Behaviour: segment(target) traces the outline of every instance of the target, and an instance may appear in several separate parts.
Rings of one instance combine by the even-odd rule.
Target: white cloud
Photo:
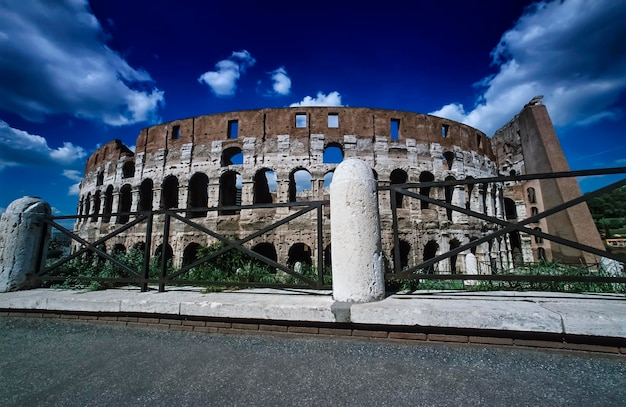
[[[68,196],[79,196],[80,192],[80,182],[73,184],[69,187],[68,192]]]
[[[53,2],[23,0],[18,2],[0,3],[0,26],[2,30],[0,37],[0,50],[3,56],[0,60],[0,77],[4,78],[0,83],[0,108],[17,114],[29,120],[42,120],[47,115],[65,113],[77,117],[98,120],[110,125],[122,125],[154,120],[158,106],[164,102],[163,92],[153,87],[150,75],[145,71],[132,68],[118,53],[108,47],[105,42],[106,35],[97,19],[92,13],[86,0],[64,0]]]
[[[289,95],[291,88],[291,80],[286,71],[284,67],[281,67],[271,72],[270,71],[271,78],[273,82],[273,89],[276,94],[283,95]]]
[[[77,170],[72,170],[66,169],[64,170],[63,171],[63,176],[73,181],[81,181],[82,179],[81,172]]]
[[[86,151],[81,147],[68,142],[64,142],[62,147],[54,148],[49,147],[45,138],[37,135],[33,135],[21,130],[10,127],[6,122],[0,120],[0,170],[7,166],[38,165],[66,165],[76,163],[87,155]]]
[[[322,92],[318,92],[316,97],[306,96],[302,101],[290,104],[290,107],[307,106],[343,106],[341,100],[341,95],[337,91],[333,91],[326,95]]]
[[[199,82],[207,84],[215,95],[219,97],[224,97],[233,96],[237,88],[237,82],[246,69],[254,65],[256,61],[247,50],[233,52],[229,58],[224,60],[219,61],[215,64],[216,70],[203,73],[198,79]]]
[[[626,27],[626,2],[618,2],[611,0],[565,0],[549,2],[543,1],[530,6],[511,29],[503,34],[500,41],[492,52],[493,63],[500,68],[495,75],[482,79],[477,85],[484,88],[474,107],[467,112],[461,104],[451,103],[432,113],[468,124],[490,134],[506,123],[534,96],[542,95],[555,125],[587,125],[601,120],[614,119],[623,114],[615,105],[626,88]]]

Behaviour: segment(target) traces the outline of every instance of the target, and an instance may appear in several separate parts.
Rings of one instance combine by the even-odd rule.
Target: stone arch
[[[399,239],[400,259],[400,265],[402,270],[406,269],[408,267],[409,263],[409,255],[411,248],[411,244],[406,241],[401,239],[400,241]],[[392,250],[391,255],[392,253],[392,259],[395,259],[395,246]]]
[[[344,154],[343,147],[340,143],[332,142],[328,143],[324,149],[323,156],[323,164],[338,164],[342,162],[344,158]]]
[[[452,205],[453,196],[455,188],[455,186],[453,185],[448,185],[444,187],[444,189],[445,202]],[[454,220],[453,219],[452,214],[453,216],[453,210],[446,207],[446,211],[447,219],[450,221]],[[455,177],[450,175],[445,178],[445,181],[455,181],[456,179]]]
[[[430,260],[431,259],[435,257],[439,248],[439,246],[435,240],[429,240],[424,247],[423,260],[424,261]],[[426,268],[426,273],[430,274],[434,273],[434,263]]]
[[[165,178],[162,185],[161,196],[161,209],[169,209],[178,207],[178,189],[179,185],[178,180],[176,176],[170,175]]]
[[[295,264],[297,262],[304,263],[302,264],[312,265],[311,250],[309,246],[304,243],[296,243],[291,246],[288,252],[288,259],[287,263],[291,265]]]
[[[93,212],[91,220],[94,222],[97,222],[99,216],[100,208],[101,204],[100,191],[95,191],[94,194],[94,205]]]
[[[183,255],[182,266],[186,266],[192,263],[196,260],[197,260],[197,256],[198,252],[201,247],[201,245],[195,242],[190,242],[185,248],[183,252]]]
[[[433,174],[432,173],[427,171],[423,171],[420,175],[419,178],[419,182],[431,182],[435,179]],[[420,187],[420,194],[425,196],[430,197],[430,195],[431,187]],[[429,207],[429,203],[423,200],[420,200],[420,208],[423,209],[428,209]]]
[[[153,203],[153,182],[150,178],[143,180],[140,186],[139,195],[138,211],[151,211]]]
[[[165,251],[165,257],[166,261],[172,261],[173,259],[173,250],[171,246],[172,245],[167,244]],[[157,246],[157,247],[154,254],[157,259],[159,266],[161,261],[161,257],[163,253],[163,244],[161,244]]]
[[[309,171],[305,169],[300,167],[295,169],[290,173],[289,178],[289,183],[288,198],[289,202],[295,202],[299,201],[298,194],[299,193],[306,190],[312,190],[313,186],[312,177]]]
[[[329,188],[332,182],[333,177],[334,175],[334,171],[329,171],[325,173],[323,179],[323,188]]]
[[[457,264],[456,266],[458,255],[456,254],[449,256],[450,268],[450,272],[454,275],[457,271]],[[453,250],[459,247],[460,247],[460,242],[458,239],[454,238],[452,239],[451,239],[449,244],[450,250]]]
[[[126,246],[120,243],[116,243],[118,244],[114,244],[111,251],[112,255],[116,255],[125,254],[126,252]]]
[[[127,161],[123,164],[122,173],[122,178],[132,178],[134,177],[135,169],[135,165],[133,161]]]
[[[262,242],[253,246],[251,250],[254,252],[259,254],[277,263],[278,256],[275,247],[272,243],[266,242]],[[260,264],[265,265],[265,263],[260,262]]]
[[[505,216],[507,220],[515,220],[518,218],[517,214],[516,205],[514,200],[510,198],[504,198]]]
[[[219,197],[219,202],[220,206],[241,206],[241,175],[234,171],[227,171],[220,176]],[[218,214],[225,215],[232,215],[237,213],[237,210],[227,209],[229,210],[220,210]]]
[[[253,203],[256,204],[273,203],[272,188],[275,192],[276,188],[275,179],[275,173],[273,170],[266,168],[261,168],[256,172],[254,176],[253,195]]]
[[[204,208],[208,207],[208,190],[209,180],[206,174],[198,172],[196,173],[190,178],[188,186],[187,209]],[[190,218],[207,217],[207,210],[202,211],[187,211],[187,217]]]
[[[104,205],[103,216],[102,221],[106,223],[110,222],[111,215],[113,208],[113,186],[109,185],[106,190],[105,192],[104,199]]]
[[[243,164],[243,155],[241,147],[229,147],[223,150],[221,157],[221,166],[223,167],[231,165],[239,165]]]
[[[131,209],[132,203],[132,193],[130,184],[125,184],[120,190],[118,209],[119,213],[117,217],[117,223],[123,224],[128,222],[129,218],[129,213]]]
[[[447,151],[443,153],[443,156],[447,165],[448,169],[448,170],[452,170],[453,163],[455,156],[455,154],[454,153],[450,151]]]
[[[405,170],[399,169],[394,169],[390,175],[390,184],[403,184],[407,182],[408,176]],[[403,199],[404,195],[399,192],[395,192],[396,208],[403,208]],[[389,191],[393,193],[393,191]]]

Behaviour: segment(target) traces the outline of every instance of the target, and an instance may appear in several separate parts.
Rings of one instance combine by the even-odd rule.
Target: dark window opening
[[[390,136],[391,140],[398,140],[399,138],[399,132],[400,120],[398,119],[391,119],[390,124]]]
[[[505,216],[507,220],[513,220],[517,219],[518,215],[517,217],[516,205],[514,200],[510,198],[504,198]]]
[[[96,186],[99,186],[103,185],[104,175],[104,174],[102,171],[98,173],[97,178]]]
[[[101,202],[99,190],[94,193],[94,209],[92,217],[92,221],[95,222],[98,220],[98,216],[99,216]]]
[[[344,157],[343,149],[341,145],[337,143],[329,143],[325,148],[323,154],[323,164],[338,164],[342,162]]]
[[[183,252],[183,261],[182,266],[186,266],[193,263],[193,262],[197,260],[197,256],[198,252],[201,247],[201,245],[197,243],[193,242],[188,244],[185,248]]]
[[[114,245],[111,252],[114,257],[117,255],[119,255],[118,256],[126,253],[126,247],[122,244],[119,243]]]
[[[536,195],[535,190],[533,187],[529,187],[527,190],[528,201],[531,203],[536,203]]]
[[[103,217],[102,221],[106,223],[111,221],[110,220],[113,207],[113,187],[111,184],[106,190],[104,198],[104,206]]]
[[[455,255],[451,255],[449,259],[450,263],[450,270],[453,275],[457,272],[457,262],[458,254],[453,254]],[[456,239],[452,239],[450,242],[450,250],[454,250],[460,246],[460,242]]]
[[[424,250],[423,261],[427,261],[435,257],[439,246],[434,240],[431,240],[425,245]],[[431,274],[435,273],[434,272],[434,263],[426,268],[426,273]]]
[[[471,208],[471,202],[473,191],[475,185],[472,183],[468,184],[466,184],[466,209],[470,210]],[[469,176],[468,175],[467,179],[473,179],[473,177]]]
[[[521,248],[522,248],[519,232],[509,233],[509,239],[511,247],[512,256],[513,264],[516,266],[520,266],[523,264],[523,260]]]
[[[132,248],[132,250],[139,251],[137,252],[144,253],[145,249],[145,242],[139,242],[135,244],[134,244]]]
[[[488,185],[487,183],[483,183],[482,186],[482,202],[483,214],[487,214],[487,201]]]
[[[419,182],[430,182],[434,181],[434,175],[427,171],[425,171],[421,173],[419,178]],[[426,196],[426,197],[430,197],[430,193],[431,187],[420,187],[420,194]],[[420,200],[420,208],[423,209],[428,209],[429,207],[429,203],[423,200]]]
[[[131,209],[132,201],[131,185],[125,184],[120,190],[119,202],[118,209],[119,214],[117,218],[117,223],[124,224],[128,222],[129,218],[129,213]]]
[[[261,255],[277,263],[277,253],[275,248],[273,244],[266,242],[262,242],[252,247],[252,251]],[[271,267],[266,263],[255,259],[255,262],[261,266]]]
[[[477,146],[478,148],[482,148],[483,147],[483,143],[482,138],[480,134],[476,134]]]
[[[539,244],[543,243],[543,238],[540,236],[535,235],[534,237],[535,243]],[[542,232],[542,229],[539,227],[537,227],[533,229],[538,232]]]
[[[199,211],[192,209],[206,208],[208,205],[208,188],[209,180],[206,174],[202,173],[196,173],[190,178],[188,189],[188,208],[193,210],[188,211],[187,216],[189,218],[207,217],[207,210]]]
[[[443,154],[443,155],[447,165],[448,169],[448,170],[452,170],[453,163],[455,156],[454,152],[448,151]]]
[[[153,202],[153,181],[150,179],[145,179],[140,186],[138,211],[151,211]]]
[[[135,170],[135,166],[133,161],[128,161],[123,165],[122,174],[123,172],[122,177],[125,178],[130,178],[134,177]]]
[[[302,264],[312,265],[311,250],[309,246],[303,243],[296,243],[291,246],[288,252],[288,259],[287,263],[292,266],[299,261]]]
[[[296,202],[301,200],[298,195],[303,193],[303,191],[308,191],[312,190],[312,179],[311,175],[307,170],[303,169],[298,169],[291,172],[289,176],[289,185],[288,196],[289,202]]]
[[[449,132],[449,125],[447,124],[442,124],[441,129],[441,134],[442,138],[446,138],[448,136]]]
[[[307,126],[307,117],[306,113],[296,113],[295,118],[295,122],[296,128],[306,128]]]
[[[180,126],[178,125],[176,125],[172,127],[171,139],[174,140],[179,139],[180,137]]]
[[[242,150],[238,147],[229,147],[222,152],[221,163],[221,167],[232,165],[239,165],[243,164],[243,157]]]
[[[338,128],[339,126],[338,114],[336,113],[329,113],[328,116],[328,127],[331,128]]]
[[[91,193],[88,193],[86,199],[85,211],[84,215],[88,216],[89,215],[92,213],[90,212],[91,206]]]
[[[540,246],[537,250],[538,260],[541,261],[547,261],[547,257],[545,248],[541,247]]]
[[[400,169],[396,169],[391,172],[390,177],[390,184],[403,184],[407,182],[408,176],[406,172]],[[404,195],[400,192],[395,191],[389,191],[395,194],[396,208],[403,208],[403,199]]]
[[[532,217],[537,216],[539,212],[537,207],[533,207],[535,206],[531,207],[531,215]]]
[[[172,248],[168,243],[165,250],[165,258],[166,262],[171,262],[173,258],[173,252]],[[155,252],[155,256],[159,265],[161,264],[163,251],[163,245],[161,244],[156,248]]]
[[[324,255],[324,265],[327,267],[331,267],[332,265],[332,255],[331,244],[328,244],[324,250],[323,257]]]
[[[237,173],[233,171],[229,171],[220,176],[219,199],[220,206],[241,206],[241,190],[242,186],[241,176]],[[225,210],[220,210],[219,215],[235,215],[239,210],[230,209]]]
[[[272,191],[276,191],[276,177],[274,171],[264,168],[257,171],[254,176],[253,197],[253,203],[256,204],[273,203]]]
[[[411,249],[411,245],[407,242],[404,240],[400,240],[399,242],[400,260],[400,269],[403,270],[407,268],[408,268],[409,262],[409,254]],[[392,256],[395,261],[395,246],[392,251]]]
[[[238,120],[231,120],[229,121],[228,122],[228,138],[238,138]]]
[[[449,204],[452,204],[452,202],[455,186],[453,185],[447,185],[449,186],[445,186],[445,202]],[[446,208],[447,219],[452,222],[452,217],[453,211],[452,209]],[[449,176],[444,180],[449,181],[454,181],[456,180],[453,176]]]
[[[178,179],[174,176],[167,176],[163,182],[161,198],[161,208],[164,209],[178,208]]]

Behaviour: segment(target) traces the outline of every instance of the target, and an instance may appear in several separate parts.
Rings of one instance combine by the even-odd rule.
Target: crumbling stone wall
[[[476,178],[474,185],[430,189],[429,196],[504,219],[505,185],[482,184],[478,179],[497,176],[499,171],[491,141],[485,134],[469,126],[439,117],[402,111],[343,107],[297,107],[220,113],[178,120],[143,129],[138,136],[134,154],[117,140],[105,144],[89,158],[80,190],[79,214],[84,216],[75,227],[80,234],[91,239],[101,237],[129,219],[114,213],[164,208],[179,208],[194,221],[223,234],[243,237],[272,221],[281,219],[297,209],[281,208],[190,212],[189,208],[328,199],[330,181],[335,167],[343,158],[358,157],[370,165],[380,184]],[[482,221],[404,196],[398,214],[403,265],[413,265],[481,236],[493,227]],[[275,253],[278,261],[315,261],[318,251],[323,250],[330,265],[329,213],[325,210],[323,247],[317,247],[315,214],[311,213],[249,242],[249,247],[264,253]],[[179,223],[172,224],[170,242],[174,265],[187,263],[195,247],[212,243],[212,239]],[[512,260],[508,236],[478,246],[476,253],[482,272],[489,272],[489,266],[508,267]],[[393,246],[389,192],[379,196],[384,253],[391,262]],[[111,240],[106,250],[127,249],[140,244],[146,239],[139,231],[131,230]],[[464,253],[448,261],[441,261],[436,267],[437,272],[463,272]],[[152,253],[161,252],[162,237],[157,223],[153,240]],[[531,251],[522,253],[528,262]]]

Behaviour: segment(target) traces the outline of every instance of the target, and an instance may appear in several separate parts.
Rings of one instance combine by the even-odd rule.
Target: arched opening
[[[311,250],[309,246],[303,243],[296,243],[291,246],[288,252],[288,259],[287,263],[290,265],[293,265],[298,262],[309,265],[312,265]]]
[[[113,208],[113,186],[109,185],[105,191],[104,202],[103,218],[102,221],[106,223],[111,221],[110,220],[111,215]]]
[[[151,211],[153,202],[153,181],[150,179],[145,179],[140,186],[139,196],[138,211]]]
[[[209,180],[207,175],[203,173],[195,173],[190,179],[188,187],[188,203],[187,205],[188,209],[193,209],[206,208],[208,205],[208,186]],[[206,217],[207,213],[206,209],[202,211],[193,210],[187,211],[187,217],[190,218]]]
[[[434,240],[429,240],[431,241],[428,241],[424,248],[423,261],[426,261],[431,259],[435,257],[437,253],[439,246]],[[430,274],[434,273],[434,263],[426,268],[426,273]]]
[[[328,244],[324,250],[323,254],[324,258],[323,257],[324,265],[327,267],[331,267],[332,265],[332,257],[331,244]]]
[[[427,171],[425,171],[421,173],[419,178],[419,182],[430,182],[434,181],[434,175]],[[425,196],[430,197],[430,193],[431,187],[420,187],[420,194]],[[423,209],[428,209],[429,207],[429,203],[423,200],[420,200],[420,208]]]
[[[101,201],[100,197],[100,193],[99,191],[95,191],[94,196],[94,208],[91,221],[92,220],[93,222],[97,222],[100,210]]]
[[[232,171],[227,171],[220,177],[219,198],[219,202],[220,206],[241,206],[241,195],[242,181],[239,173]],[[219,215],[234,215],[239,211],[232,209],[220,210]]]
[[[275,248],[273,244],[266,242],[262,242],[252,247],[252,251],[261,255],[277,263],[277,253]],[[262,266],[267,266],[267,264],[258,260],[256,261]]]
[[[447,185],[444,192],[445,198],[445,202],[449,204],[452,204],[454,189],[455,191],[455,186],[453,185]],[[448,221],[452,221],[452,217],[453,211],[452,209],[446,208],[446,213]],[[444,179],[447,181],[454,181],[456,180],[454,176],[449,176]]]
[[[531,216],[533,217],[538,215],[539,213],[538,208],[534,206],[532,207],[531,208]]]
[[[303,169],[296,169],[290,173],[289,178],[289,188],[288,192],[289,196],[289,202],[295,202],[300,201],[299,195],[304,191],[310,191],[313,187],[311,174],[307,170]]]
[[[171,262],[173,258],[173,252],[172,248],[169,244],[166,246],[165,253],[165,258],[166,262]],[[155,256],[157,259],[159,266],[162,260],[163,250],[163,245],[161,244],[156,248],[155,252]]]
[[[96,186],[100,186],[103,185],[104,177],[104,173],[105,172],[102,171],[98,172]]]
[[[114,257],[116,257],[118,256],[126,253],[126,247],[122,244],[119,243],[114,245],[111,252]]]
[[[120,190],[119,202],[118,209],[119,214],[117,218],[117,223],[122,224],[127,223],[129,219],[129,213],[131,209],[132,201],[131,187],[129,184],[125,184]]]
[[[142,254],[142,256],[145,251],[145,242],[138,242],[133,245],[131,250],[135,251]]]
[[[400,265],[402,270],[406,269],[408,267],[408,263],[409,255],[411,249],[411,245],[407,242],[404,240],[400,240],[399,242],[400,256]],[[392,250],[392,258],[396,259],[395,258],[395,246]]]
[[[535,243],[539,244],[543,243],[543,238],[540,236],[535,235],[534,237]],[[539,227],[535,227],[534,230],[538,232],[542,232],[542,229]]]
[[[91,193],[88,193],[86,197],[85,204],[85,210],[84,215],[87,216],[88,216],[92,213],[90,212],[91,206]],[[88,220],[89,220],[89,218],[85,218]]]
[[[134,177],[135,169],[135,165],[133,161],[128,161],[124,163],[122,170],[122,177],[125,178],[130,178]]]
[[[161,196],[161,209],[169,209],[178,207],[178,179],[174,176],[169,176],[164,179],[162,187]]]
[[[329,188],[332,182],[334,171],[329,171],[324,175],[323,182],[323,188]]]
[[[390,175],[390,184],[403,184],[407,182],[408,176],[404,170],[400,169],[394,169]],[[395,195],[396,207],[398,208],[403,208],[403,199],[404,195],[399,192],[389,191]]]
[[[183,261],[182,266],[186,266],[192,263],[196,260],[197,260],[197,253],[201,246],[200,244],[194,242],[190,242],[185,248],[183,252]]]
[[[344,157],[344,153],[341,144],[337,143],[329,143],[325,148],[323,154],[323,164],[338,164],[342,162]]]
[[[471,208],[471,204],[472,196],[474,188],[474,183],[470,183],[465,185],[466,191],[465,192],[466,200],[466,204],[465,202],[466,209],[470,210]],[[473,177],[469,176],[465,179],[469,180],[473,180]]]
[[[507,220],[516,220],[517,216],[516,205],[514,200],[510,198],[504,198],[505,215]]]
[[[509,233],[509,239],[511,247],[512,258],[514,266],[519,266],[523,264],[522,249],[521,239],[518,231]]]
[[[458,256],[459,255],[455,254],[449,257],[450,265],[450,272],[454,275],[457,271],[457,260]],[[449,241],[451,242],[449,243],[451,251],[459,247],[460,243],[458,239],[455,238]]]
[[[455,156],[454,152],[448,151],[443,154],[443,156],[444,158],[448,168],[448,170],[452,170],[453,163]]]
[[[537,250],[537,254],[539,262],[540,261],[548,261],[545,248],[541,247],[540,246]]]
[[[262,168],[255,173],[253,191],[253,203],[256,204],[272,203],[273,201],[272,192],[275,192],[277,187],[277,181],[275,172],[266,168]]]
[[[241,148],[237,147],[229,147],[222,152],[221,161],[221,167],[232,165],[239,165],[243,164],[243,154]]]
[[[527,190],[527,194],[529,203],[536,203],[536,193],[534,188],[533,187],[529,187]]]

